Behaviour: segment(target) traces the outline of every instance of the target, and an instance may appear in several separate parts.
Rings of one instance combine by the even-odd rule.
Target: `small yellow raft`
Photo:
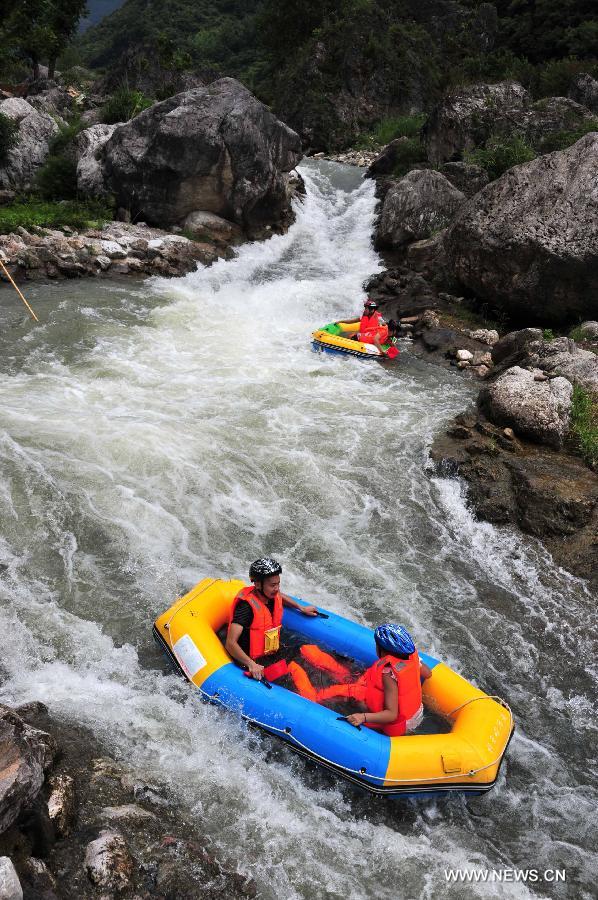
[[[438,795],[455,792],[480,795],[493,787],[514,728],[512,712],[502,700],[483,693],[439,660],[421,652],[421,658],[432,670],[432,676],[423,683],[424,706],[450,723],[450,731],[406,735],[392,738],[370,729],[353,727],[331,709],[304,698],[276,683],[269,686],[244,676],[243,671],[231,660],[217,634],[228,620],[234,597],[245,584],[236,580],[204,579],[156,620],[153,634],[178,670],[197,688],[204,699],[230,709],[245,719],[286,742],[294,750],[372,792],[393,797]],[[311,642],[350,658],[366,668],[377,658],[372,630],[323,609],[316,618],[285,607],[282,627]]]
[[[346,333],[354,332],[356,327],[355,323],[338,322],[329,324],[315,331],[312,335],[312,347],[315,351],[336,354],[346,354],[369,359],[385,360],[386,356],[380,353],[376,345],[345,337]],[[398,354],[395,348],[391,353],[391,359]],[[392,345],[388,344],[383,346],[387,351]]]

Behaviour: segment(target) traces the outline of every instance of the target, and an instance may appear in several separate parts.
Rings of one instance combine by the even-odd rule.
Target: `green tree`
[[[86,11],[86,0],[21,0],[17,3],[8,4],[3,0],[0,9],[1,16],[0,39],[14,50],[16,54],[29,60],[34,78],[38,78],[40,73],[39,64],[44,60],[48,61],[49,77],[53,77],[57,57],[65,48],[76,31],[79,20]]]

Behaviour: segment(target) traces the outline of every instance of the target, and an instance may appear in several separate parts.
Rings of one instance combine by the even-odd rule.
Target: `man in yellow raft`
[[[250,675],[259,680],[263,678],[264,666],[258,661],[279,651],[283,606],[293,607],[305,615],[313,616],[317,615],[317,609],[313,606],[303,606],[280,591],[280,576],[283,569],[276,560],[265,556],[252,563],[249,570],[249,577],[254,585],[242,589],[236,597],[232,606],[225,646],[230,656],[242,665],[246,666]]]
[[[318,691],[314,688],[302,667],[295,663],[289,664],[289,671],[298,692],[308,699],[318,702],[339,698],[351,698],[367,709],[347,716],[348,723],[357,726],[365,725],[390,736],[397,736],[414,731],[419,725],[423,717],[421,681],[431,676],[431,669],[420,660],[412,638],[403,626],[392,624],[382,624],[375,629],[374,636],[378,658],[358,680],[352,682],[350,670],[315,645],[304,645],[299,652],[314,667],[325,671],[338,682]]]

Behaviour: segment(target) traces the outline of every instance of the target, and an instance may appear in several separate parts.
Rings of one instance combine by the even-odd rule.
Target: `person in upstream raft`
[[[388,336],[388,332],[386,323],[382,316],[378,311],[378,305],[376,301],[368,297],[364,303],[364,309],[361,317],[349,320],[346,320],[345,324],[354,324],[360,326],[354,331],[347,331],[342,336],[349,339],[356,339],[365,343],[374,344],[377,337],[380,343],[384,343]]]
[[[348,681],[350,674],[348,670],[319,648],[312,645],[301,647],[301,654],[312,666],[327,672],[340,682],[319,690],[314,689],[305,671],[295,663],[288,668],[297,690],[302,696],[319,703],[341,698],[348,698],[366,707],[366,711],[353,713],[347,717],[348,722],[355,726],[365,725],[390,736],[396,736],[414,731],[419,725],[423,717],[423,709],[421,681],[430,677],[432,673],[429,667],[420,660],[412,638],[403,626],[392,624],[382,624],[375,629],[374,636],[378,658],[359,679]]]
[[[279,649],[283,606],[294,608],[307,616],[317,616],[317,609],[313,606],[302,606],[290,597],[280,592],[280,577],[283,569],[276,560],[265,556],[252,563],[249,570],[249,577],[254,585],[242,589],[236,597],[232,605],[225,646],[232,658],[246,667],[253,678],[261,680],[264,667],[259,661],[263,657],[276,653]]]

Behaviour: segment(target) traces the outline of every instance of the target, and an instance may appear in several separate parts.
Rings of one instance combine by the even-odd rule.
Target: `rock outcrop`
[[[453,186],[448,179],[438,172],[428,169],[412,171],[391,186],[385,197],[376,233],[376,243],[378,247],[397,248],[418,240],[427,238],[435,232],[444,228],[451,221],[466,199],[464,194]]]
[[[598,570],[595,563],[598,546],[598,478],[580,459],[566,452],[558,451],[525,440],[471,412],[460,414],[443,434],[435,439],[430,453],[438,471],[445,476],[461,476],[467,482],[468,500],[477,516],[498,525],[512,525],[541,540],[552,554],[556,563],[590,582],[591,587],[598,588]]]
[[[584,106],[594,114],[598,114],[598,81],[587,73],[578,74],[572,81],[568,93],[569,98]]]
[[[15,234],[0,235],[0,257],[14,278],[31,280],[110,275],[142,275],[178,276],[196,270],[198,263],[209,265],[221,256],[228,258],[232,252],[219,236],[209,242],[193,241],[180,234],[174,234],[151,228],[141,223],[134,225],[128,223],[110,222],[100,230],[90,229],[78,234],[69,228],[58,230],[37,228],[31,233],[20,227]]]
[[[493,346],[492,355],[495,366],[493,376],[497,376],[516,365],[528,369],[538,369],[546,374],[563,376],[574,385],[578,385],[588,392],[598,395],[598,356],[591,351],[578,347],[574,341],[566,337],[549,340],[544,339],[541,329],[528,328],[509,333]]]
[[[552,153],[511,169],[468,201],[448,229],[444,244],[451,267],[459,281],[479,297],[504,310],[511,318],[544,325],[560,325],[596,314],[598,307],[598,234],[596,227],[598,164],[598,134],[590,133],[566,150]]]
[[[118,206],[130,211],[132,216],[163,227],[182,223],[190,213],[201,211],[214,213],[241,226],[249,233],[266,225],[280,225],[290,218],[288,175],[302,156],[299,136],[281,122],[240,83],[230,78],[223,78],[205,87],[184,92],[154,105],[117,129],[104,146],[103,167],[108,190],[116,196]]]
[[[0,102],[0,113],[14,120],[19,126],[17,143],[9,150],[6,163],[0,166],[0,188],[19,191],[27,191],[31,186],[36,172],[45,162],[49,153],[49,143],[59,130],[58,125],[53,117],[45,112],[40,112],[23,98],[12,97]]]
[[[44,772],[52,758],[49,754],[49,736],[29,726],[12,710],[4,706],[0,706],[0,834],[7,830],[17,819],[23,811],[28,809],[37,797],[44,781]]]
[[[101,150],[111,137],[118,125],[96,124],[80,132],[74,140],[74,150],[77,161],[77,188],[80,193],[89,197],[102,197],[105,193],[104,177],[100,159]]]
[[[428,160],[435,165],[462,159],[467,152],[484,145],[491,136],[507,138],[517,134],[539,152],[544,152],[546,142],[550,143],[550,136],[564,132],[575,132],[594,119],[594,115],[588,108],[567,97],[548,97],[533,103],[527,91],[517,82],[504,82],[497,84],[476,84],[449,95],[434,108],[423,130]]]
[[[510,368],[492,383],[483,386],[478,399],[479,407],[493,424],[512,428],[516,434],[557,449],[561,447],[569,430],[572,392],[572,385],[566,378],[560,377],[549,379],[539,370],[530,370],[515,366]]]
[[[504,123],[511,123],[517,119],[520,112],[530,105],[529,93],[517,82],[505,81],[495,84],[475,84],[450,94],[433,109],[423,129],[424,141],[428,158],[433,165],[441,165],[446,162],[461,159],[464,153],[481,145]]]

